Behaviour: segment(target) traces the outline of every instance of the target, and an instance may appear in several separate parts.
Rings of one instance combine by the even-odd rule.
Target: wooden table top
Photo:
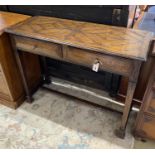
[[[127,58],[142,60],[143,61],[147,59],[148,49],[153,34],[150,32],[125,28],[92,23],[86,22],[82,22],[70,20],[51,17],[35,16],[25,21],[6,29],[6,32],[22,36],[29,37],[36,39],[38,39],[56,43],[68,45],[80,48],[87,49],[111,55],[121,56]]]
[[[8,27],[13,25],[26,19],[30,17],[30,16],[19,14],[15,13],[7,12],[0,11],[0,36],[2,34],[5,28],[9,28]]]

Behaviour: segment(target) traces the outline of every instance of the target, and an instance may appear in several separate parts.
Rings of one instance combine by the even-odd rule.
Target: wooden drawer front
[[[155,116],[155,91],[153,90],[152,90],[149,95],[147,99],[147,103],[145,107],[144,106],[144,111]]]
[[[132,64],[132,60],[120,58],[118,56],[117,58],[113,56],[103,54],[95,53],[97,52],[92,52],[88,50],[85,50],[77,48],[72,47],[68,47],[66,51],[65,59],[70,62],[80,64],[92,68],[93,64],[97,61],[101,62],[100,63],[100,65],[99,69],[102,70],[114,72],[117,72],[117,74],[119,73],[123,75],[130,75],[130,71],[131,71],[133,67]],[[114,69],[115,67],[115,71]]]
[[[155,117],[152,117],[148,115],[144,114],[143,116],[142,114],[142,117],[140,121],[141,121],[140,124],[139,129],[138,133],[139,131],[139,134],[145,137],[152,138],[150,139],[155,139]]]
[[[61,59],[62,57],[62,50],[61,45],[60,45],[53,43],[45,42],[37,40],[24,37],[15,36],[14,38],[15,38],[16,45],[19,50],[27,51],[28,52],[33,52],[31,53],[47,56],[52,58]]]

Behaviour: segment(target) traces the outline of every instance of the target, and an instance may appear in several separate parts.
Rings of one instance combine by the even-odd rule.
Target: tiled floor
[[[134,148],[134,139],[131,133],[132,127],[133,127],[132,123],[135,118],[134,114],[131,115],[127,128],[126,136],[124,140],[118,138],[114,135],[114,131],[119,125],[121,114],[119,113],[110,111],[103,108],[92,105],[80,100],[57,93],[45,90],[46,89],[40,89],[34,96],[35,100],[33,104],[29,104],[25,103],[20,107],[16,110],[13,110],[4,106],[0,105],[0,148],[83,148]]]

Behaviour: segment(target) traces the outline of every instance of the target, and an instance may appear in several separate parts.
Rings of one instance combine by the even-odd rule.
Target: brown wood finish
[[[140,77],[138,77],[142,80],[138,83],[136,91],[139,92],[137,91],[141,92],[141,95],[144,94],[144,99],[143,97],[141,108],[140,106],[140,111],[138,114],[138,115],[135,126],[135,136],[141,137],[143,138],[147,138],[155,140],[155,36],[153,42],[152,40],[152,45],[150,51],[149,57],[147,62],[143,63],[140,74]],[[140,23],[141,21],[142,23],[143,17],[146,13],[142,13],[142,15],[135,25],[135,28],[139,28],[138,27]],[[140,97],[140,94],[135,94],[136,97]],[[149,29],[149,24],[148,27]]]
[[[118,137],[124,138],[125,134],[125,130],[131,106],[133,95],[136,85],[140,67],[141,66],[141,62],[146,60],[150,43],[152,37],[152,33],[136,30],[121,28],[114,27],[103,25],[84,22],[80,22],[55,18],[47,17],[34,17],[12,27],[6,30],[10,35],[12,39],[12,43],[20,71],[22,75],[23,81],[24,86],[27,93],[27,98],[31,103],[32,97],[29,91],[27,78],[25,75],[25,71],[18,53],[18,49],[28,52],[35,53],[40,55],[54,58],[90,67],[92,67],[96,60],[99,62],[101,70],[106,70],[123,75],[129,77],[129,82],[126,100],[121,124],[120,128],[116,133]]]
[[[20,50],[30,52],[36,54],[42,55],[53,58],[61,60],[65,59],[65,61],[71,62],[77,64],[83,65],[92,68],[92,66],[95,62],[96,60],[100,62],[100,68],[98,69],[107,70],[113,72],[114,72],[128,76],[129,76],[133,67],[133,63],[132,61],[128,59],[124,59],[116,56],[112,56],[104,54],[96,53],[95,51],[85,50],[79,48],[71,47],[69,46],[66,53],[61,50],[63,50],[60,45],[54,43],[50,43],[46,41],[43,41],[45,42],[39,40],[15,36],[16,47]],[[117,65],[117,71],[112,67],[116,65]],[[109,68],[106,67],[109,66]]]
[[[151,67],[154,63],[154,58],[151,57],[153,56],[149,56],[147,61],[142,63],[142,64],[139,75],[138,80],[138,82],[135,90],[134,97],[132,104],[134,104],[138,106],[136,107],[140,107],[142,103],[143,98],[147,85],[149,78],[150,75],[152,70],[151,71]],[[122,101],[126,100],[125,99],[127,90],[128,82],[129,81],[128,78],[123,76],[121,79],[121,81],[119,91],[117,98],[117,100]]]
[[[68,20],[64,19],[49,17],[45,17],[39,16],[37,17],[33,17],[29,19],[22,23],[20,23],[6,30],[8,32],[16,35],[28,37],[43,40],[60,44],[68,45],[79,48],[91,50],[101,53],[119,56],[135,59],[142,60],[146,60],[148,52],[147,52],[150,41],[153,35],[152,33],[148,33],[147,31],[143,31],[123,28],[98,24]]]
[[[21,50],[29,52],[36,54],[43,55],[49,57],[51,57],[57,59],[62,59],[62,53],[61,46],[57,44],[53,43],[48,43],[50,42],[44,41],[44,42],[39,40],[27,38],[16,36],[15,39],[16,45],[19,50]]]
[[[154,126],[155,122],[155,117],[153,117],[144,113],[145,114],[142,114],[140,115],[141,119],[139,121],[140,126],[139,127],[137,132],[136,130],[136,136],[139,136],[143,138],[148,138],[154,140],[155,140],[155,131],[154,133],[155,129],[155,124]]]
[[[137,85],[135,91],[134,95],[133,104],[139,105],[138,106],[139,108],[142,103],[143,97],[146,89],[149,78],[150,75],[152,71],[151,68],[153,67],[151,67],[154,63],[154,57],[153,59],[150,53],[147,60],[147,61],[142,63],[142,65],[140,71]],[[121,80],[120,87],[117,99],[123,101],[125,100],[127,90],[128,82],[128,78],[123,76]],[[135,23],[133,28],[135,29],[139,29],[138,27],[143,18],[143,17],[145,13],[143,11],[140,16],[136,22]],[[151,53],[154,53],[155,51],[155,44],[152,52],[151,50]]]
[[[22,62],[22,64],[24,67],[28,81],[28,84],[29,90],[33,92],[38,86],[39,84],[40,86],[41,78],[41,71],[39,58],[38,56],[31,53],[23,52],[20,53],[20,58]],[[30,61],[27,61],[28,60]]]
[[[155,115],[155,91],[152,90],[150,95],[151,97],[150,103],[148,104],[144,107],[144,112],[146,112],[152,115]]]
[[[0,93],[3,93],[5,95],[9,94],[9,91],[5,80],[2,74],[1,73],[0,71]]]
[[[22,21],[30,17],[31,16],[27,16],[13,13],[1,12],[0,10],[0,33],[1,31],[0,40],[0,86],[1,84],[0,93],[0,103],[8,106],[12,108],[16,108],[24,101],[25,95],[21,76],[13,53],[12,50],[10,39],[6,33],[4,33],[4,29],[9,27],[10,26]],[[31,71],[30,75],[27,71],[27,76],[31,77],[27,80],[29,81],[30,89],[33,89],[37,82],[39,82],[40,73],[38,72],[37,71],[40,70],[39,66],[40,65],[33,65],[40,61],[38,61],[38,56],[32,56],[32,53],[30,57],[29,55],[29,62],[26,61],[26,64],[23,65],[26,66],[29,64],[29,71]],[[26,59],[28,54],[22,53],[23,60],[25,60]],[[36,72],[34,74],[33,69],[32,71],[33,66],[37,67],[35,68]],[[30,81],[31,79],[33,82],[33,86]],[[36,73],[35,77],[34,75]]]
[[[10,42],[7,34],[2,34],[0,37],[1,37],[0,44],[0,49],[1,47],[0,53],[1,57],[0,58],[1,65],[3,66],[3,76],[7,82],[7,86],[9,90],[9,96],[12,101],[15,99],[16,100],[23,92],[22,86],[22,82],[21,80],[19,70],[18,72],[17,67],[18,67],[15,61],[15,59],[11,49]],[[17,80],[19,82],[18,84],[14,82]],[[13,67],[13,68],[11,67],[12,65]],[[14,91],[17,90],[19,91]]]
[[[115,73],[122,75],[124,75],[129,76],[132,71],[133,65],[133,64],[132,60],[128,59],[120,58],[122,57],[108,55],[104,54],[96,53],[93,51],[85,50],[77,48],[72,47],[68,47],[68,49],[65,55],[66,60],[73,63],[78,64],[92,68],[93,64],[97,61],[101,64],[100,65],[99,69]],[[117,66],[115,69],[114,66]]]
[[[137,118],[136,122],[135,131],[135,135],[139,137],[145,138],[149,138],[155,140],[155,108],[155,93],[154,89],[155,77],[155,63],[151,66],[152,71],[150,75],[149,80],[146,91],[144,96],[143,103],[141,106],[140,111]],[[155,61],[155,57],[152,58],[154,58],[154,62]]]
[[[14,13],[11,13],[0,11],[0,35],[4,32],[4,28],[5,30],[6,28],[18,23],[29,18],[31,16]]]

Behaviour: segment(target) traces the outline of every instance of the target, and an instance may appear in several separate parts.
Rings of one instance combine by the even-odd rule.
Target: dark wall
[[[31,15],[37,16],[36,15],[52,16],[61,18],[65,18],[75,20],[85,21],[98,23],[112,25],[116,25],[125,26],[127,25],[128,13],[128,6],[112,5],[114,6],[106,6],[102,5],[98,6],[82,6],[78,5],[76,6],[72,5],[66,6],[49,5],[39,6],[41,5],[35,6],[29,6],[15,5],[11,6],[0,6],[0,10],[4,10],[14,12]],[[121,9],[121,14],[120,19],[117,23],[113,23],[113,10],[116,9]]]
[[[54,5],[48,6],[17,6],[13,5],[15,6],[0,6],[0,10],[13,12],[30,15],[34,16],[39,15],[48,16],[52,16],[60,18],[64,18],[68,19],[92,22],[111,25],[122,26],[126,27],[127,25],[129,11],[128,10],[129,6],[114,6],[116,5],[110,6],[99,5],[97,6],[71,6],[73,5],[65,6],[58,6]],[[118,90],[120,78],[120,76],[118,75],[105,72],[100,72],[96,73],[87,68],[63,62],[63,63],[56,60],[48,59],[48,68],[51,75],[54,76],[66,79],[75,82],[102,89],[109,91],[111,95],[116,95]],[[113,13],[116,12],[116,14]]]
[[[0,11],[7,11],[6,5],[0,5]]]

